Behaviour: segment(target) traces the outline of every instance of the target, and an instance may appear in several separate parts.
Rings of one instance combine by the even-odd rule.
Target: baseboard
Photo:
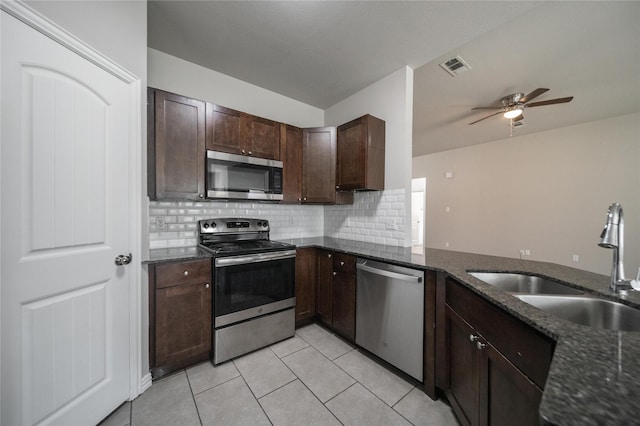
[[[141,394],[151,387],[152,383],[152,376],[150,372],[149,372],[143,376],[140,381],[140,392]]]

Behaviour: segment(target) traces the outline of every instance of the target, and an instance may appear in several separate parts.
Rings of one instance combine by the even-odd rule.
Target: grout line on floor
[[[240,374],[240,378],[242,379],[257,403],[267,419],[272,426],[274,424],[273,423],[268,415],[264,409],[264,408],[249,385],[248,384],[241,371],[235,364],[235,359],[234,361],[234,365]]]
[[[200,424],[201,425],[203,425],[203,423],[195,397],[196,396],[193,391],[193,389],[190,382],[189,376],[187,372],[185,367],[184,371],[189,387],[190,392],[192,396],[192,398]]]

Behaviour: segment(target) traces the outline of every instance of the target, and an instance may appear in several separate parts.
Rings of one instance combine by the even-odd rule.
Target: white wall
[[[35,9],[132,73],[141,78],[145,94],[146,86],[147,62],[146,58],[147,38],[147,5],[145,1],[75,1],[24,1],[27,5]]]
[[[148,48],[148,86],[201,100],[207,101],[248,113],[299,127],[317,127],[324,125],[324,111],[320,109],[226,75],[184,60],[154,49]]]
[[[640,263],[640,113],[613,118],[414,158],[413,163],[413,176],[427,178],[426,246],[447,249],[518,258],[520,249],[531,249],[530,260],[548,261],[608,275],[611,269],[612,251],[596,246],[604,224],[608,205],[613,202],[622,203],[625,220],[625,259],[627,276],[633,276]],[[444,172],[454,172],[454,179],[444,179]],[[579,255],[579,263],[572,260],[573,254]]]
[[[404,233],[404,241],[399,245],[410,246],[410,212],[411,172],[410,168],[412,149],[413,91],[413,70],[408,67],[404,67],[331,107],[325,110],[325,126],[336,126],[352,120],[366,114],[370,114],[386,121],[385,144],[385,190],[393,190],[402,189],[405,193],[401,200],[404,205],[404,211],[400,213],[401,220],[397,225],[397,231]],[[341,206],[331,208],[333,215],[341,212],[343,217],[351,217],[360,218],[357,207],[351,206]],[[349,233],[350,230],[340,228],[328,230],[331,233]],[[362,218],[362,222],[366,222],[366,218]],[[340,222],[346,224],[346,219]]]

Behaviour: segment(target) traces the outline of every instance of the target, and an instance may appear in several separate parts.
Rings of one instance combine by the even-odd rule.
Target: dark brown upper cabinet
[[[206,149],[241,155],[251,156],[268,159],[280,160],[280,123],[238,111],[218,105],[206,103]]]
[[[337,127],[337,155],[336,188],[340,191],[365,190],[384,190],[385,160],[385,122],[371,115],[366,115]]]
[[[347,192],[338,193],[335,188],[336,152],[336,127],[322,127],[303,129],[302,142],[302,203],[331,204],[348,204],[353,203],[353,193]]]
[[[204,198],[205,187],[204,183],[205,145],[205,103],[200,101],[154,89],[148,88],[148,194],[151,199],[176,199],[199,200]]]
[[[302,129],[293,126],[281,124],[281,149],[283,165],[283,203],[298,203],[302,202],[302,143],[303,133]]]

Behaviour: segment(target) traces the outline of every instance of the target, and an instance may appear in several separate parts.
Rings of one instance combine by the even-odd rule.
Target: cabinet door
[[[327,203],[332,204],[336,201],[335,178],[336,152],[336,129],[333,127],[303,129],[303,135],[302,197],[304,203]]]
[[[333,311],[332,307],[333,305],[332,294],[333,288],[333,254],[324,250],[318,250],[317,263],[317,314],[320,321],[330,326],[332,325]]]
[[[211,349],[212,319],[211,288],[209,283],[196,282],[190,284],[164,288],[156,290],[155,299],[155,356],[156,368],[154,372],[154,378],[173,370],[178,369],[209,358]]]
[[[295,284],[296,306],[296,322],[298,322],[313,318],[316,313],[316,249],[312,248],[298,248],[296,251],[296,280]]]
[[[340,334],[352,340],[355,340],[355,321],[356,299],[356,278],[353,274],[342,272],[336,272],[333,278],[333,290],[332,294],[333,304],[333,328]]]
[[[445,323],[447,338],[447,353],[446,357],[448,372],[448,389],[446,393],[458,420],[464,425],[479,425],[479,409],[480,377],[479,373],[480,363],[480,352],[476,346],[477,342],[471,341],[470,337],[477,335],[475,331],[451,309],[447,306]]]
[[[337,154],[336,187],[340,190],[384,190],[385,156],[385,122],[373,116],[366,115],[337,128]]]
[[[155,95],[155,189],[157,199],[181,199],[198,200],[204,198],[205,131],[205,103],[177,95],[156,90]]]
[[[539,407],[543,392],[489,343],[483,350],[480,384],[482,386],[480,394],[480,424],[493,426],[508,425],[536,426],[540,424]]]
[[[280,160],[280,123],[270,120],[254,116],[250,116],[249,143],[249,147],[246,154],[255,157],[270,159],[275,160]]]
[[[283,177],[283,203],[300,203],[302,195],[302,129],[293,126],[285,125],[282,132],[282,145]]]
[[[218,105],[206,103],[206,149],[236,154],[242,154],[247,136],[246,115],[241,112]]]

